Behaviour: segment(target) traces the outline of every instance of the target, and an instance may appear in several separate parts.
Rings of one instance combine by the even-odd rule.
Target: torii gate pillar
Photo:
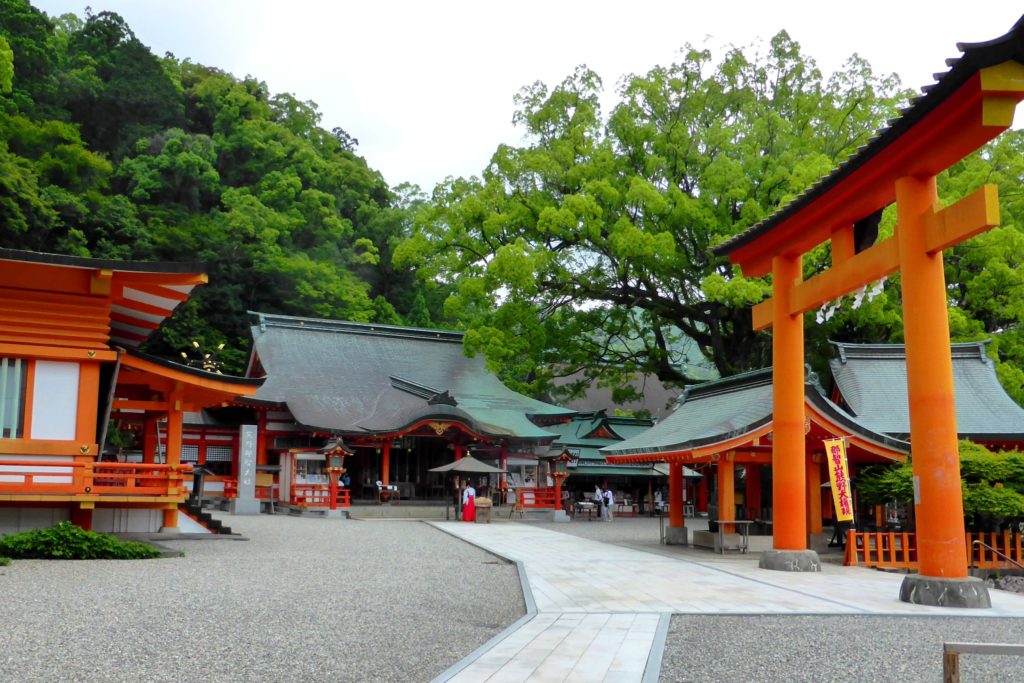
[[[907,363],[907,387],[910,416],[916,531],[920,573],[908,575],[901,586],[900,599],[906,602],[934,605],[988,607],[992,603],[981,579],[968,579],[953,375],[942,251],[929,252],[926,240],[930,220],[939,208],[934,177],[923,179],[905,177],[895,183],[898,222],[896,232],[902,277],[903,313]]]
[[[772,260],[773,288],[773,460],[773,549],[763,552],[759,564],[760,568],[790,571],[820,571],[820,560],[817,553],[807,547],[805,438],[804,425],[804,324],[802,312],[791,313],[792,288],[802,281],[802,256],[777,255]]]

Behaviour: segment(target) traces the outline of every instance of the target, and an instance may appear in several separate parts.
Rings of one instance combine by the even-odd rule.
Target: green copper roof
[[[391,433],[424,419],[458,421],[488,437],[551,441],[554,435],[531,422],[530,416],[552,419],[571,416],[574,412],[532,399],[506,388],[485,366],[482,358],[466,358],[462,348],[462,333],[260,314],[258,324],[252,327],[255,355],[268,377],[255,398],[260,401],[285,404],[298,422],[308,427],[344,433]]]
[[[609,416],[603,411],[577,414],[568,422],[546,426],[546,430],[558,435],[552,446],[552,452],[559,451],[565,448],[582,463],[588,461],[604,464],[606,459],[599,449],[633,437],[650,429],[654,423],[651,419],[622,416]],[[609,433],[611,437],[598,435],[599,430]]]
[[[902,438],[908,437],[910,430],[905,345],[848,344],[835,342],[837,357],[829,362],[837,387],[846,405],[859,421],[874,430]],[[1006,392],[999,383],[994,367],[985,350],[986,342],[952,344],[952,351],[958,433],[960,437],[981,441],[1024,441],[1024,411]]]
[[[687,388],[680,400],[680,404],[670,416],[647,431],[633,438],[604,447],[600,451],[607,456],[622,456],[679,452],[722,442],[750,433],[771,422],[773,413],[772,367]],[[909,444],[877,432],[826,398],[813,375],[805,379],[805,394],[807,401],[853,433],[863,438],[902,452],[909,452]]]

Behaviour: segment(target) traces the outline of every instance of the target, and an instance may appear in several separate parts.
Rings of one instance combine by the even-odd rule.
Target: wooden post
[[[679,528],[685,527],[684,505],[683,494],[683,465],[680,463],[670,463],[669,478],[669,523],[670,527]]]
[[[183,433],[183,412],[180,405],[180,400],[171,400],[171,408],[168,412],[167,417],[167,431],[165,447],[166,459],[166,464],[176,466],[180,465]]]
[[[925,243],[926,222],[937,202],[935,179],[905,177],[896,182],[897,224],[896,235],[899,247],[910,419],[918,555],[921,577],[962,578],[968,576],[964,542],[963,508],[946,291],[941,250],[929,255]]]
[[[85,503],[78,506],[72,507],[70,511],[70,521],[75,525],[86,531],[91,531],[93,523],[93,509],[84,507]],[[93,505],[90,502],[88,505]]]
[[[177,506],[169,506],[170,507],[165,508],[162,513],[163,523],[161,531],[169,531],[174,532],[178,530],[178,510]]]
[[[390,484],[390,455],[391,443],[384,443],[381,448],[381,475],[382,483],[386,486]]]
[[[158,420],[147,413],[143,423],[143,463],[148,464],[156,463]]]
[[[772,258],[773,278],[773,424],[773,465],[774,549],[798,551],[807,549],[804,411],[804,331],[802,314],[790,315],[791,287],[802,279],[802,255],[780,255]]]
[[[92,446],[97,443],[97,425],[99,394],[99,363],[81,363],[79,367],[79,379],[78,408],[76,424],[76,441],[83,446]],[[97,458],[100,454],[93,452],[96,448],[90,448],[90,454]]]
[[[750,463],[746,465],[745,478],[746,476],[746,506],[748,510],[748,516],[755,519],[761,519],[761,466],[756,463]]]
[[[257,444],[256,465],[267,465],[268,461],[268,448],[267,446],[269,437],[267,433],[267,411],[264,409],[257,409],[257,424],[258,428],[257,437]]]
[[[955,652],[944,652],[943,657],[943,683],[960,683],[959,657],[959,653]]]
[[[733,453],[724,453],[717,465],[717,486],[718,520],[735,520],[735,465],[733,459]],[[725,524],[724,532],[730,533],[735,530],[735,525]]]
[[[821,471],[822,455],[817,453],[807,454],[806,465],[807,509],[807,525],[809,534],[818,534],[823,533],[822,506],[822,475]]]

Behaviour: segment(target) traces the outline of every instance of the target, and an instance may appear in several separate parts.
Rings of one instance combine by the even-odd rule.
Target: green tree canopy
[[[538,82],[520,91],[515,119],[530,142],[524,147],[500,146],[480,179],[453,179],[436,189],[432,204],[419,214],[414,234],[395,251],[396,263],[454,286],[445,311],[468,328],[467,349],[482,352],[507,378],[538,392],[547,390],[552,371],[569,375],[581,369],[622,376],[636,369],[673,382],[685,379],[681,363],[691,342],[723,374],[764,366],[770,359],[768,339],[751,331],[749,306],[767,293],[766,282],[744,278],[708,253],[712,245],[758,222],[828,171],[865,141],[904,97],[895,78],[879,78],[856,56],[827,80],[784,31],[773,38],[764,55],[733,48],[715,62],[710,51],[686,47],[678,62],[622,79],[618,88],[619,102],[605,120],[598,105],[602,81],[584,66],[552,89]]]

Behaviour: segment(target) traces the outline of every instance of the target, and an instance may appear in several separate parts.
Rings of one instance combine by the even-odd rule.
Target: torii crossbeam
[[[773,328],[775,438],[773,446],[774,552],[764,554],[762,568],[804,570],[818,567],[816,554],[807,549],[804,453],[804,313],[894,272],[901,272],[920,575],[906,577],[900,599],[914,603],[988,607],[990,598],[982,582],[968,578],[947,306],[942,251],[998,224],[998,195],[995,186],[986,186],[946,209],[938,203],[934,177],[1010,127],[1017,103],[1024,98],[1024,17],[1005,36],[985,43],[958,45],[963,54],[939,80],[856,155],[775,215],[713,250],[741,267],[745,276],[773,275],[773,296],[753,308],[754,328]],[[898,220],[894,236],[874,245],[859,227],[895,201]],[[802,255],[831,240],[832,268],[806,281],[802,281]]]

